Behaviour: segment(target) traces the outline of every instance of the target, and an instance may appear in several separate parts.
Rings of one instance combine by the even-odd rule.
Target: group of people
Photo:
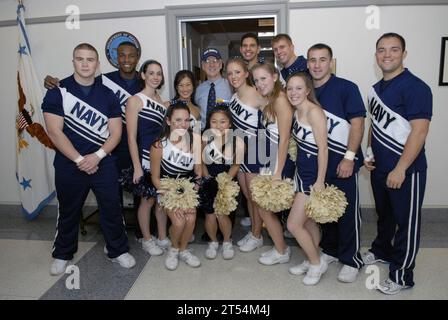
[[[376,43],[376,59],[384,78],[374,85],[369,95],[368,108],[371,125],[365,158],[361,149],[366,111],[358,86],[331,73],[333,50],[320,42],[308,48],[307,57],[296,56],[292,39],[286,34],[277,34],[272,41],[273,52],[281,70],[259,58],[260,45],[256,34],[248,33],[241,38],[241,58],[231,58],[224,64],[220,52],[212,47],[202,52],[202,69],[208,78],[197,87],[193,72],[180,70],[174,78],[175,98],[164,102],[157,92],[165,83],[162,65],[154,60],[146,60],[136,72],[140,52],[132,42],[122,42],[117,49],[119,70],[95,78],[99,63],[97,50],[85,42],[73,49],[74,74],[63,80],[46,76],[45,85],[48,89],[42,105],[48,133],[57,149],[54,163],[59,212],[50,274],[61,274],[76,251],[80,212],[90,189],[98,201],[101,227],[106,241],[105,252],[111,260],[126,268],[134,266],[136,261],[129,253],[120,197],[119,174],[130,167],[134,185],[142,185],[137,214],[142,237],[142,249],[152,255],[161,255],[166,252],[165,267],[175,271],[180,260],[192,267],[200,267],[201,261],[187,248],[196,224],[196,208],[169,210],[158,205],[159,194],[165,192],[160,179],[186,177],[199,189],[201,178],[213,178],[224,171],[237,180],[247,204],[251,224],[250,231],[236,243],[240,252],[249,252],[263,246],[263,224],[273,242],[273,248],[260,254],[259,263],[269,265],[289,262],[291,251],[284,238],[284,228],[292,234],[307,257],[301,264],[288,268],[292,275],[304,275],[304,285],[317,285],[330,263],[338,261],[343,265],[337,277],[340,282],[354,282],[363,265],[379,262],[390,263],[388,278],[377,287],[383,293],[394,294],[413,285],[413,271],[419,243],[421,210],[426,180],[426,163],[424,145],[432,114],[432,97],[430,88],[402,65],[406,56],[405,39],[396,33],[383,34]],[[250,186],[253,177],[268,172],[274,182],[287,178],[293,179],[296,193],[284,227],[279,214],[262,209],[253,199]],[[305,215],[305,205],[311,189],[322,190],[326,184],[335,185],[346,194],[348,207],[338,222],[319,225]],[[378,234],[369,251],[361,255],[360,248],[361,216],[359,202],[358,171],[363,164],[371,173],[371,181],[378,217]],[[210,240],[204,257],[215,260],[219,252],[218,228],[222,234],[222,257],[231,260],[235,254],[232,238],[233,215],[215,215],[212,208],[202,209],[205,216],[205,229]],[[157,236],[150,235],[150,216],[153,206],[157,222]],[[297,156],[294,160],[288,152],[290,138],[297,144]]]

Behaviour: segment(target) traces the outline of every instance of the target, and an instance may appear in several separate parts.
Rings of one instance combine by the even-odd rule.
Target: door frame
[[[254,18],[260,16],[260,17],[268,15],[276,17],[276,29],[277,33],[288,33],[288,4],[287,0],[258,3],[229,3],[225,6],[221,4],[204,6],[205,5],[171,6],[167,6],[166,21],[167,41],[168,63],[168,70],[169,78],[174,79],[175,74],[180,68],[182,64],[181,59],[182,50],[181,37],[181,22],[201,20],[216,20],[220,18],[228,18],[249,17]],[[170,97],[173,93],[173,89],[170,85]]]

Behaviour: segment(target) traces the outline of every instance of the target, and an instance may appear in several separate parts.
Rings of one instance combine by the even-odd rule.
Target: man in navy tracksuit
[[[72,259],[77,249],[79,222],[81,209],[90,190],[94,192],[99,206],[101,227],[104,235],[109,258],[126,268],[135,266],[135,260],[128,252],[129,248],[124,226],[120,201],[116,157],[109,154],[119,142],[121,137],[121,112],[118,100],[112,91],[103,85],[100,78],[95,78],[95,72],[99,64],[97,50],[89,44],[83,43],[75,47],[73,54],[74,75],[60,81],[60,86],[48,91],[42,104],[46,126],[50,137],[57,149],[54,161],[55,173],[55,182],[59,206],[57,229],[52,255],[54,259],[50,269],[52,276],[64,273],[68,261]]]
[[[350,81],[334,76],[331,72],[332,50],[327,44],[316,44],[309,49],[307,55],[309,71],[313,79],[316,95],[325,112],[327,118],[329,155],[326,179],[326,183],[337,186],[346,196],[348,205],[344,214],[338,222],[322,224],[322,237],[320,245],[323,251],[322,258],[329,263],[339,260],[343,265],[337,277],[340,282],[354,282],[363,264],[360,252],[360,235],[361,219],[359,203],[359,195],[358,172],[363,162],[362,152],[360,146],[363,136],[366,111],[360,92],[356,84]]]
[[[378,261],[390,262],[388,278],[377,287],[384,294],[395,294],[414,285],[413,272],[420,239],[421,209],[425,190],[427,165],[424,146],[432,114],[432,94],[430,88],[420,79],[402,65],[407,53],[403,37],[394,33],[388,33],[381,36],[376,44],[376,59],[384,78],[373,86],[369,95],[369,109],[371,124],[369,135],[369,145],[365,162],[367,169],[371,171],[371,181],[378,218],[377,227],[377,236],[368,252],[363,255],[364,264],[372,264]]]
[[[112,153],[117,156],[117,165],[119,174],[124,169],[129,169],[132,165],[132,161],[130,155],[128,146],[125,113],[125,109],[128,98],[136,94],[141,91],[141,85],[140,78],[136,70],[137,65],[140,58],[140,51],[134,43],[126,41],[119,44],[117,48],[117,61],[119,70],[111,72],[101,75],[101,79],[104,85],[113,91],[119,100],[121,109],[121,114],[123,123],[121,140]],[[49,76],[45,78],[44,86],[49,89],[59,86],[59,79]],[[137,222],[135,234],[137,238],[143,238]],[[138,209],[140,197],[134,197],[134,207]],[[137,209],[134,213],[137,214]]]

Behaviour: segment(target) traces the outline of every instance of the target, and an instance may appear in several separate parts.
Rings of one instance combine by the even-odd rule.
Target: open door
[[[181,55],[180,60],[182,69],[192,70],[199,82],[204,80],[205,76],[201,70],[201,52],[208,47],[214,47],[219,50],[225,63],[228,58],[241,55],[239,51],[241,38],[246,33],[251,32],[257,34],[259,39],[262,50],[259,56],[263,57],[267,60],[274,61],[271,45],[271,39],[276,33],[276,15],[267,16],[238,17],[231,17],[192,19],[188,19],[180,20],[180,37]]]

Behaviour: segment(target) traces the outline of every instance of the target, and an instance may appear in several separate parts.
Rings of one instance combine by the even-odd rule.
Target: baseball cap
[[[209,57],[211,56],[216,58],[218,59],[222,59],[220,54],[218,50],[214,48],[208,48],[204,50],[202,54],[202,61],[204,61]]]

